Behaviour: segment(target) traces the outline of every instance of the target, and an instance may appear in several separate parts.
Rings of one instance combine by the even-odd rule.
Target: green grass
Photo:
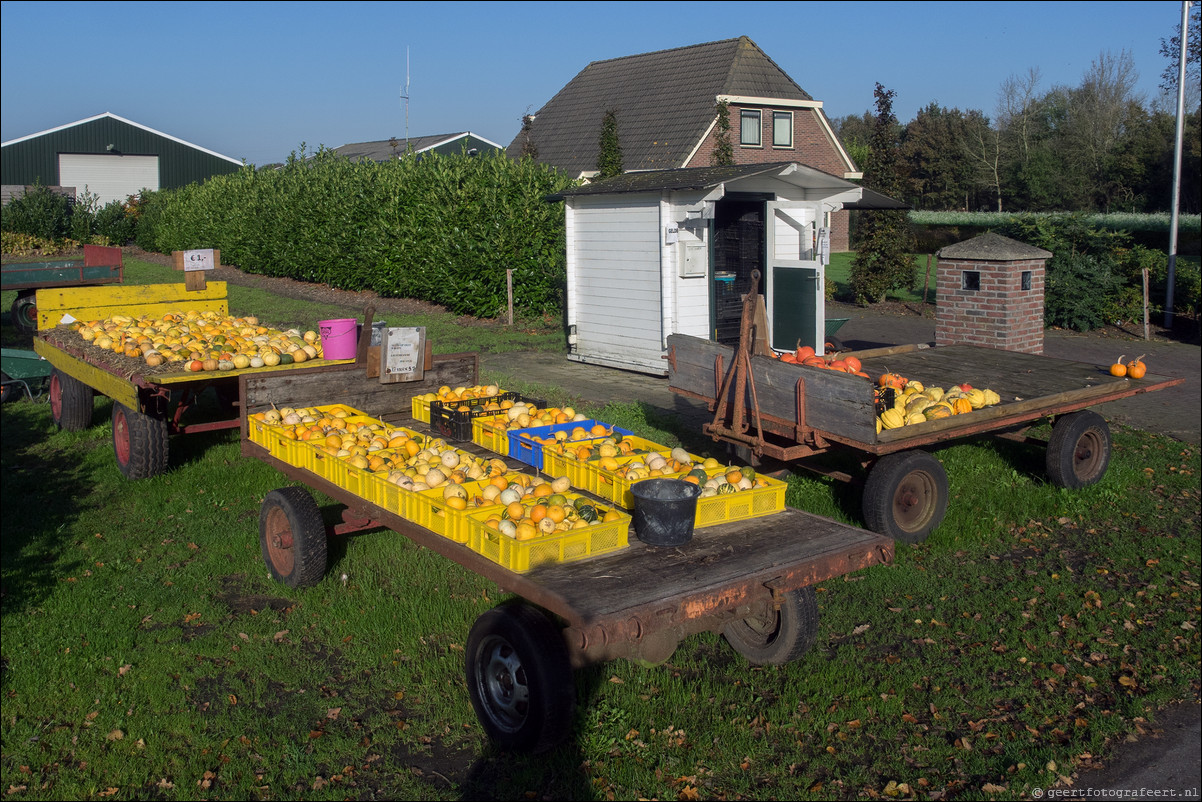
[[[58,799],[625,798],[851,799],[888,793],[890,783],[905,783],[901,798],[947,793],[1016,798],[1071,772],[1085,753],[1101,755],[1165,703],[1197,693],[1200,535],[1199,449],[1160,436],[1117,430],[1112,468],[1099,485],[1072,493],[1046,484],[1039,449],[998,441],[956,445],[937,452],[953,481],[950,514],[926,544],[898,548],[895,564],[822,583],[818,590],[823,619],[816,648],[785,668],[752,668],[713,635],[693,636],[663,665],[646,669],[620,660],[576,672],[579,707],[569,743],[540,758],[502,754],[489,747],[471,711],[462,675],[462,650],[474,618],[506,597],[494,584],[384,530],[333,540],[328,577],[314,589],[290,590],[269,580],[256,539],[262,495],[288,480],[257,460],[241,458],[235,433],[223,432],[173,439],[171,472],[133,485],[119,476],[111,452],[107,401],[97,401],[94,428],[74,434],[54,430],[45,403],[16,402],[2,407],[3,595],[1,767],[10,799]],[[859,505],[849,486],[799,473],[789,477],[788,503],[856,525]],[[703,449],[698,437],[639,405],[612,405],[585,410],[651,438]],[[330,522],[337,520],[337,505],[318,498]]]
[[[912,303],[922,303],[924,287],[928,285],[928,259],[929,261],[929,288],[926,294],[926,302],[933,311],[935,304],[935,284],[938,259],[932,255],[914,254],[914,279],[910,288],[888,292],[885,300]],[[832,253],[826,269],[826,280],[835,284],[835,299],[844,302],[852,302],[854,295],[849,279],[851,263],[855,256],[855,252]]]

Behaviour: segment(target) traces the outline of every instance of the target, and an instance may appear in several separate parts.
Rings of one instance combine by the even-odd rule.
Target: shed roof
[[[599,61],[591,62],[536,113],[532,136],[538,149],[538,160],[576,175],[595,169],[602,118],[607,110],[616,110],[624,165],[627,170],[665,169],[682,166],[715,117],[715,104],[719,95],[779,99],[783,101],[814,101],[747,36],[713,42]],[[510,156],[519,156],[524,135],[520,132],[509,147]]]
[[[991,261],[1016,261],[1051,258],[1053,254],[1043,249],[993,233],[989,232],[977,237],[942,248],[935,254],[941,259],[973,259]]]
[[[670,169],[629,173],[565,190],[552,197],[558,199],[562,197],[666,191],[705,191],[733,181],[760,175],[768,175],[807,189],[830,189],[832,193],[861,188],[857,184],[797,162],[775,162],[777,163]]]
[[[453,133],[404,138],[392,138],[384,140],[347,144],[334,149],[335,153],[353,159],[370,159],[376,161],[383,161],[403,155],[410,147],[414,153],[420,153],[452,143],[458,140],[471,138],[498,150],[504,150],[504,146],[486,139],[469,131]]]
[[[240,166],[243,162],[181,139],[119,116],[110,112],[106,112],[101,114],[20,137],[1,143],[5,147],[53,133],[80,126],[107,118],[139,129],[226,161]]]

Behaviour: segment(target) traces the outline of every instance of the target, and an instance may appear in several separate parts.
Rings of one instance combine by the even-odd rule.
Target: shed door
[[[102,206],[113,200],[125,200],[128,196],[138,194],[142,189],[159,190],[159,156],[137,156],[106,154],[71,154],[61,153],[59,157],[59,186],[75,187],[77,198],[86,190],[98,196]]]
[[[767,203],[765,216],[768,263],[765,294],[772,348],[780,350],[794,349],[798,343],[809,345],[821,354],[824,338],[825,319],[824,268],[817,259],[816,242],[818,207],[812,203],[772,201]]]

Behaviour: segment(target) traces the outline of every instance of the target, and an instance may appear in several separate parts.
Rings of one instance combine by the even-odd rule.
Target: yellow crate
[[[561,534],[545,536],[523,541],[513,539],[486,525],[484,515],[469,516],[469,547],[488,559],[518,573],[526,572],[544,563],[567,563],[617,551],[628,546],[631,517],[623,514],[619,519],[569,531]]]
[[[375,504],[385,510],[411,520],[413,516],[411,504],[415,503],[417,494],[388,481],[385,475],[378,473],[371,473],[367,481],[368,493],[367,498]]]
[[[431,420],[430,413],[430,401],[426,400],[420,396],[414,396],[411,400],[411,413],[413,418],[424,423],[429,424]]]
[[[373,476],[370,471],[353,466],[345,459],[331,455],[317,448],[312,448],[313,456],[312,466],[303,466],[339,487],[368,499],[368,477]]]
[[[270,425],[252,418],[248,422],[250,441],[266,448],[271,456],[298,467],[308,467],[308,444],[283,435],[283,427]]]
[[[633,508],[633,496],[630,491],[633,481],[612,471],[601,469],[597,460],[572,460],[561,454],[546,452],[544,456],[544,473],[553,476],[566,476],[573,487],[585,490],[628,510]],[[619,464],[624,465],[642,457],[636,456],[616,458]],[[680,477],[684,473],[665,474],[662,478]],[[666,450],[661,453],[666,457],[670,456],[670,450]],[[702,458],[693,456],[694,461],[699,462]]]
[[[463,510],[450,509],[443,498],[443,487],[410,493],[409,513],[404,516],[421,526],[458,543],[467,543],[469,538],[468,529],[469,513],[480,511],[474,508]],[[470,499],[478,496],[483,486],[480,482],[464,483]]]
[[[787,484],[769,477],[762,477],[768,484],[764,487],[759,487],[734,493],[718,495],[699,499],[695,521],[695,527],[700,528],[726,522],[749,519],[779,512],[784,509]]]
[[[472,419],[472,442],[503,456],[507,456],[509,448],[508,431],[505,427],[498,427],[494,425],[497,421],[504,419],[504,416],[484,416]]]

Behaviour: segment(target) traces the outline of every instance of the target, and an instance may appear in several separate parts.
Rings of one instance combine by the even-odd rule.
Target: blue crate
[[[543,466],[543,445],[532,438],[545,438],[559,431],[570,432],[577,427],[582,427],[588,430],[599,423],[612,431],[613,435],[626,436],[634,436],[632,431],[593,419],[546,426],[527,428],[508,432],[509,450],[508,456],[541,470]],[[599,437],[591,439],[603,439]]]

